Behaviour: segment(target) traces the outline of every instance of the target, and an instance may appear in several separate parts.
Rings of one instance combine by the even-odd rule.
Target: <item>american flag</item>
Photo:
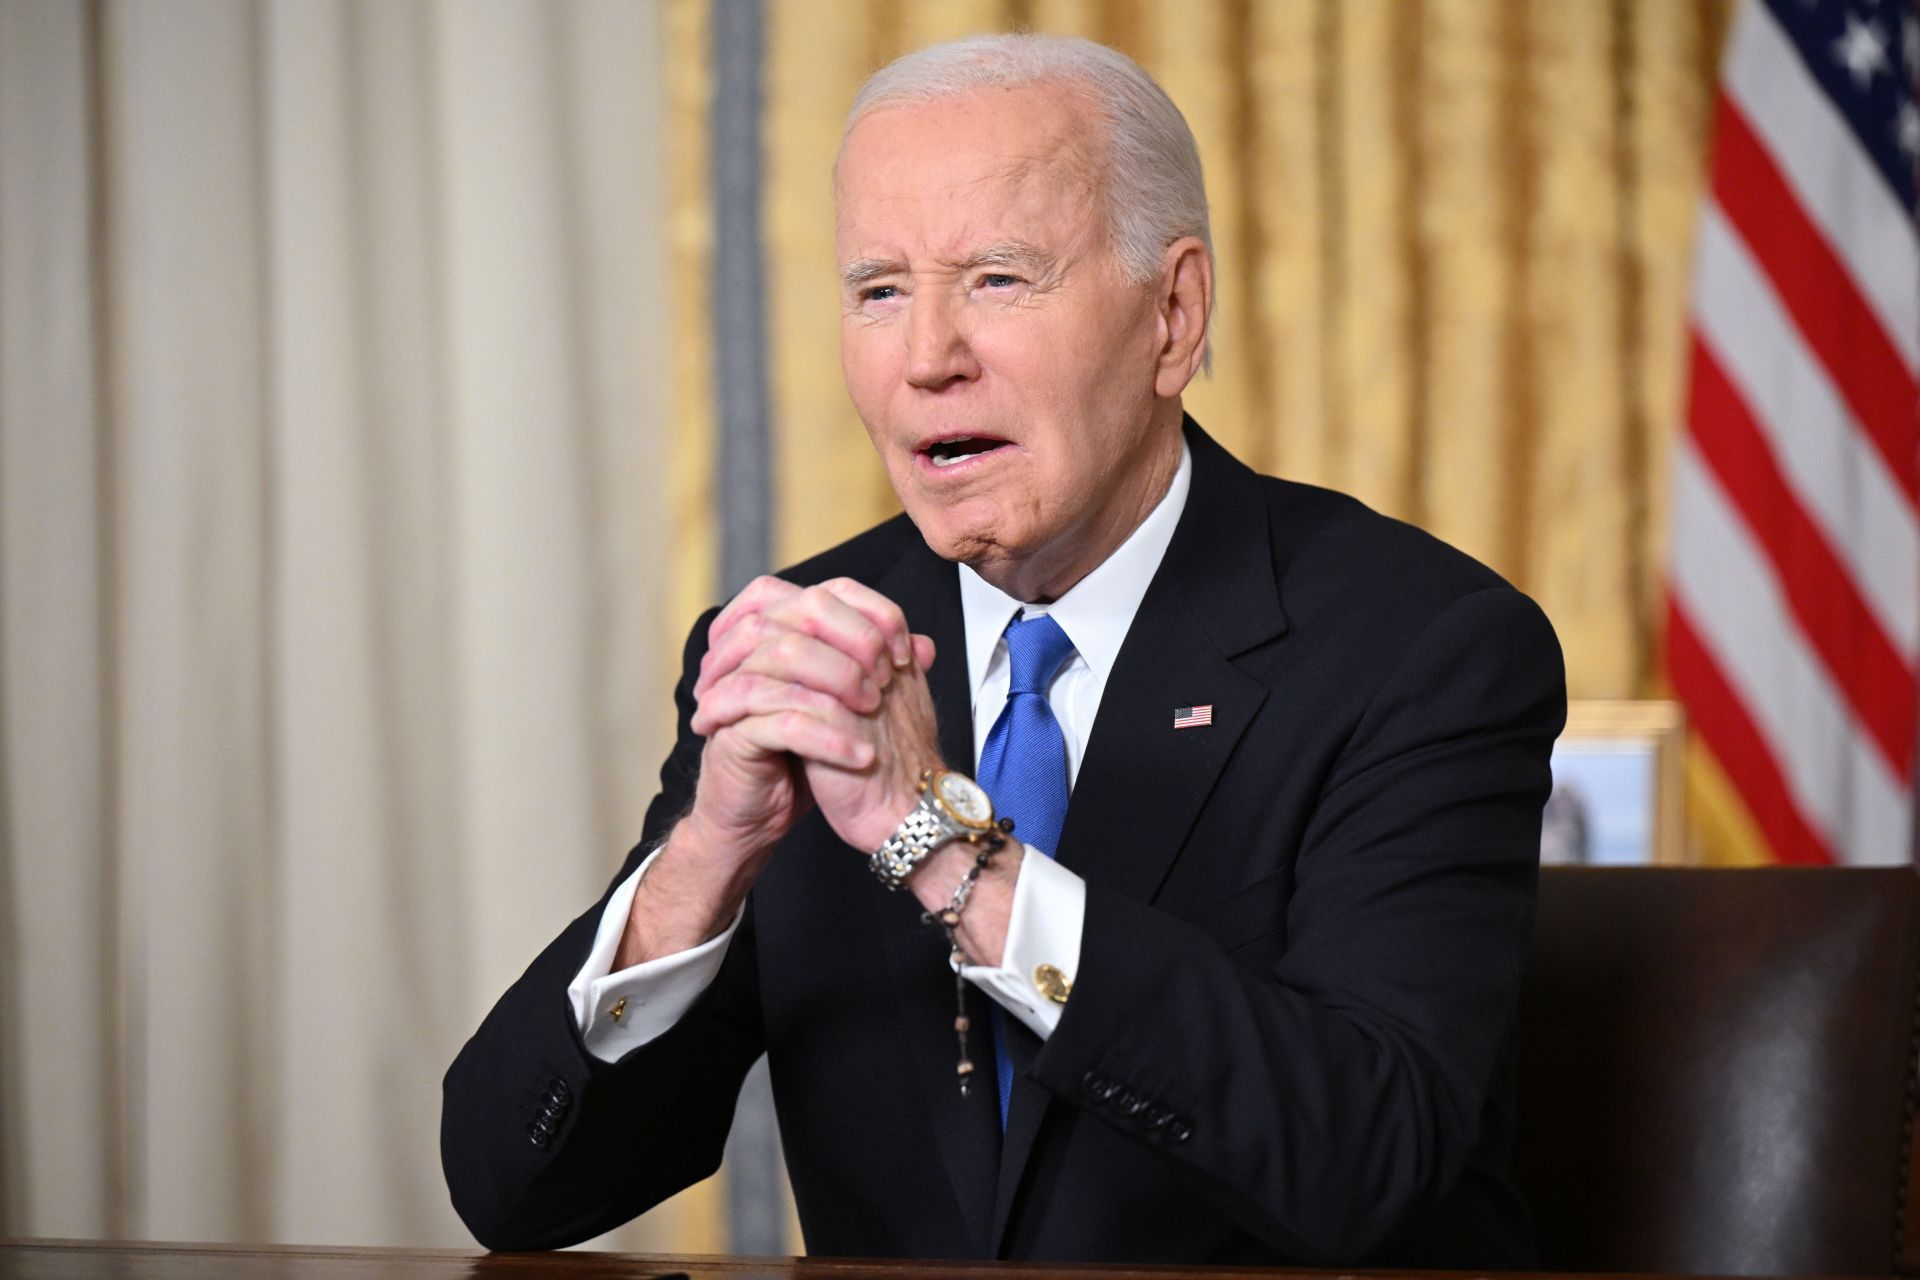
[[[1920,69],[1920,15],[1913,0],[1748,0],[1735,16],[1718,86],[1711,175],[1698,229],[1686,433],[1678,448],[1665,664],[1694,731],[1696,793],[1710,789],[1761,858],[1786,862],[1891,863],[1911,857],[1912,783],[1920,613],[1920,239],[1916,239],[1915,176],[1920,137],[1913,78]]]
[[[1193,706],[1175,708],[1173,728],[1178,729],[1211,726],[1213,709],[1212,703]]]

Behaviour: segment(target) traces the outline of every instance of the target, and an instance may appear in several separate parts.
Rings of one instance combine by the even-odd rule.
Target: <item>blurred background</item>
[[[1188,114],[1207,166],[1220,271],[1214,374],[1188,400],[1208,430],[1259,469],[1347,490],[1476,554],[1540,600],[1561,634],[1576,699],[1656,695],[1671,462],[1681,420],[1691,251],[1728,0],[0,0],[0,1235],[431,1245],[469,1244],[446,1202],[436,1150],[440,1073],[494,998],[567,920],[592,904],[636,834],[671,732],[670,682],[686,626],[747,574],[815,552],[898,509],[840,385],[829,164],[860,80],[898,52],[956,34],[1021,27],[1096,37],[1137,57]],[[750,1101],[726,1172],[602,1243],[652,1249],[797,1250],[778,1191],[770,1119]],[[1762,856],[1711,757],[1689,756],[1690,845],[1707,861]]]

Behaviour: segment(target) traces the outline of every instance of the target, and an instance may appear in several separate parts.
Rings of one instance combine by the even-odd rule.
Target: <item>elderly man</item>
[[[1204,363],[1214,282],[1199,158],[1180,113],[1130,60],[1086,41],[1008,35],[911,54],[876,75],[853,106],[836,173],[846,382],[907,513],[747,591],[694,628],[678,693],[679,733],[639,843],[604,899],[565,930],[502,999],[447,1073],[442,1155],[456,1206],[481,1242],[503,1248],[560,1246],[607,1230],[716,1169],[742,1075],[765,1052],[808,1249],[827,1254],[1499,1267],[1528,1260],[1528,1218],[1507,1178],[1513,1017],[1531,919],[1548,752],[1565,712],[1560,652],[1540,610],[1483,566],[1341,495],[1253,475],[1182,414],[1182,392]]]

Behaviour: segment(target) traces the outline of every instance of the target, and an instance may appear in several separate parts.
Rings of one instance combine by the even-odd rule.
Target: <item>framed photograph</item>
[[[1543,818],[1542,864],[1628,865],[1677,864],[1685,861],[1682,764],[1683,715],[1679,704],[1668,701],[1571,701],[1567,725],[1552,753],[1554,787]]]

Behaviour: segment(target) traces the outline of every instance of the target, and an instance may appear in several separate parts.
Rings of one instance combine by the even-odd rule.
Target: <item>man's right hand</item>
[[[899,655],[915,651],[899,614],[874,607],[848,584],[832,583],[806,589],[768,576],[754,581],[714,619],[695,694],[698,706],[691,727],[707,736],[693,807],[674,829],[637,889],[614,966],[616,970],[698,945],[725,930],[774,846],[812,806],[802,762],[813,761],[857,771],[873,766],[873,749],[854,728],[852,717],[876,710]]]

